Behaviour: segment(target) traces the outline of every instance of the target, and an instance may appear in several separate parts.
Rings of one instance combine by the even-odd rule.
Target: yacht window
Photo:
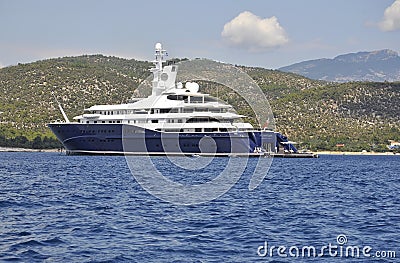
[[[207,102],[218,102],[218,99],[213,97],[204,96],[204,101]]]
[[[169,95],[168,94],[167,99],[172,100],[185,100],[186,103],[188,101],[186,101],[188,97],[189,96],[179,95]]]
[[[154,123],[158,123],[158,120],[153,120],[150,122]]]
[[[201,122],[199,123],[206,122],[219,122],[219,120],[214,118],[203,117],[203,118],[198,117],[196,118],[191,118],[187,120],[187,123],[197,123]]]
[[[191,96],[190,98],[190,102],[193,103],[203,103],[203,97],[201,96],[202,97],[198,96]]]
[[[180,130],[178,129],[165,129],[165,132],[180,132]]]
[[[195,128],[195,132],[201,132],[202,130],[202,128]]]
[[[170,109],[166,108],[168,109],[161,109],[159,110],[161,114],[162,113],[168,113],[172,110]]]

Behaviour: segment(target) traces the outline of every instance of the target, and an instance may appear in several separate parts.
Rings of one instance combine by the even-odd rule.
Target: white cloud
[[[400,0],[395,0],[395,2],[385,10],[383,19],[380,23],[379,25],[382,31],[390,31],[399,30],[400,28]]]
[[[240,14],[229,22],[225,24],[221,36],[231,45],[247,49],[251,51],[260,51],[284,45],[289,41],[286,33],[283,27],[280,26],[278,19],[274,16],[263,19],[248,11],[240,13]]]

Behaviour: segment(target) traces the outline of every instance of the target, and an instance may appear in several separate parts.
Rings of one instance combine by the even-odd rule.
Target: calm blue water
[[[372,247],[371,254],[377,251],[395,251],[397,258],[385,259],[347,257],[345,262],[394,262],[400,258],[400,156],[323,156],[318,159],[274,159],[270,170],[262,184],[253,191],[247,190],[252,170],[248,168],[237,184],[223,196],[206,204],[187,206],[172,205],[148,194],[135,180],[129,170],[124,157],[66,156],[55,153],[0,153],[0,261],[31,262],[288,262],[296,259],[279,257],[275,249],[273,255],[259,256],[256,250],[267,242],[269,246],[298,246],[314,246],[318,249],[329,244],[337,245],[337,235],[346,235],[347,245]],[[342,262],[344,258],[325,257],[300,257],[297,261]],[[212,162],[208,168],[210,172],[227,162],[224,158]],[[152,159],[156,163],[165,163],[165,156]],[[198,176],[195,172],[187,171],[187,178]],[[170,169],[170,178],[174,177],[174,170]],[[249,167],[257,160],[251,159]]]

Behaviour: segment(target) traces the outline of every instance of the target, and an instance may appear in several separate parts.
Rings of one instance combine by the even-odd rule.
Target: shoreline
[[[0,147],[0,152],[64,152],[64,149],[38,149],[22,148],[4,147]]]
[[[375,156],[400,156],[400,154],[396,154],[392,152],[352,152],[344,151],[346,152],[334,151],[318,151],[313,153],[320,155],[356,155]]]

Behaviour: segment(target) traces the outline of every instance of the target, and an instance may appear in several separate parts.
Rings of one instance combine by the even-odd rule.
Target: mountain
[[[400,58],[397,52],[386,49],[382,50],[369,52],[362,52],[340,55],[332,59],[319,59],[306,61],[280,68],[278,69],[285,72],[290,72],[302,75],[312,79],[340,82],[359,81],[373,81],[377,82],[390,81],[400,81]]]
[[[291,140],[299,142],[299,148],[307,148],[313,150],[335,150],[338,143],[345,144],[344,150],[385,150],[389,140],[400,141],[400,82],[391,83],[381,82],[331,83],[309,79],[296,74],[260,68],[242,67],[240,68],[255,80],[268,99],[273,111],[277,130],[287,135]],[[62,117],[51,91],[58,98],[69,118],[81,114],[84,109],[96,104],[109,104],[126,102],[135,94],[140,83],[151,74],[148,70],[151,66],[151,62],[124,59],[99,55],[58,58],[17,65],[0,69],[0,145],[25,146],[43,143],[50,145],[49,140],[55,140],[54,136],[45,124]],[[208,93],[232,104],[239,113],[248,116],[248,120],[255,124],[254,115],[246,102],[228,88],[215,89],[215,85],[202,85],[200,91]]]

